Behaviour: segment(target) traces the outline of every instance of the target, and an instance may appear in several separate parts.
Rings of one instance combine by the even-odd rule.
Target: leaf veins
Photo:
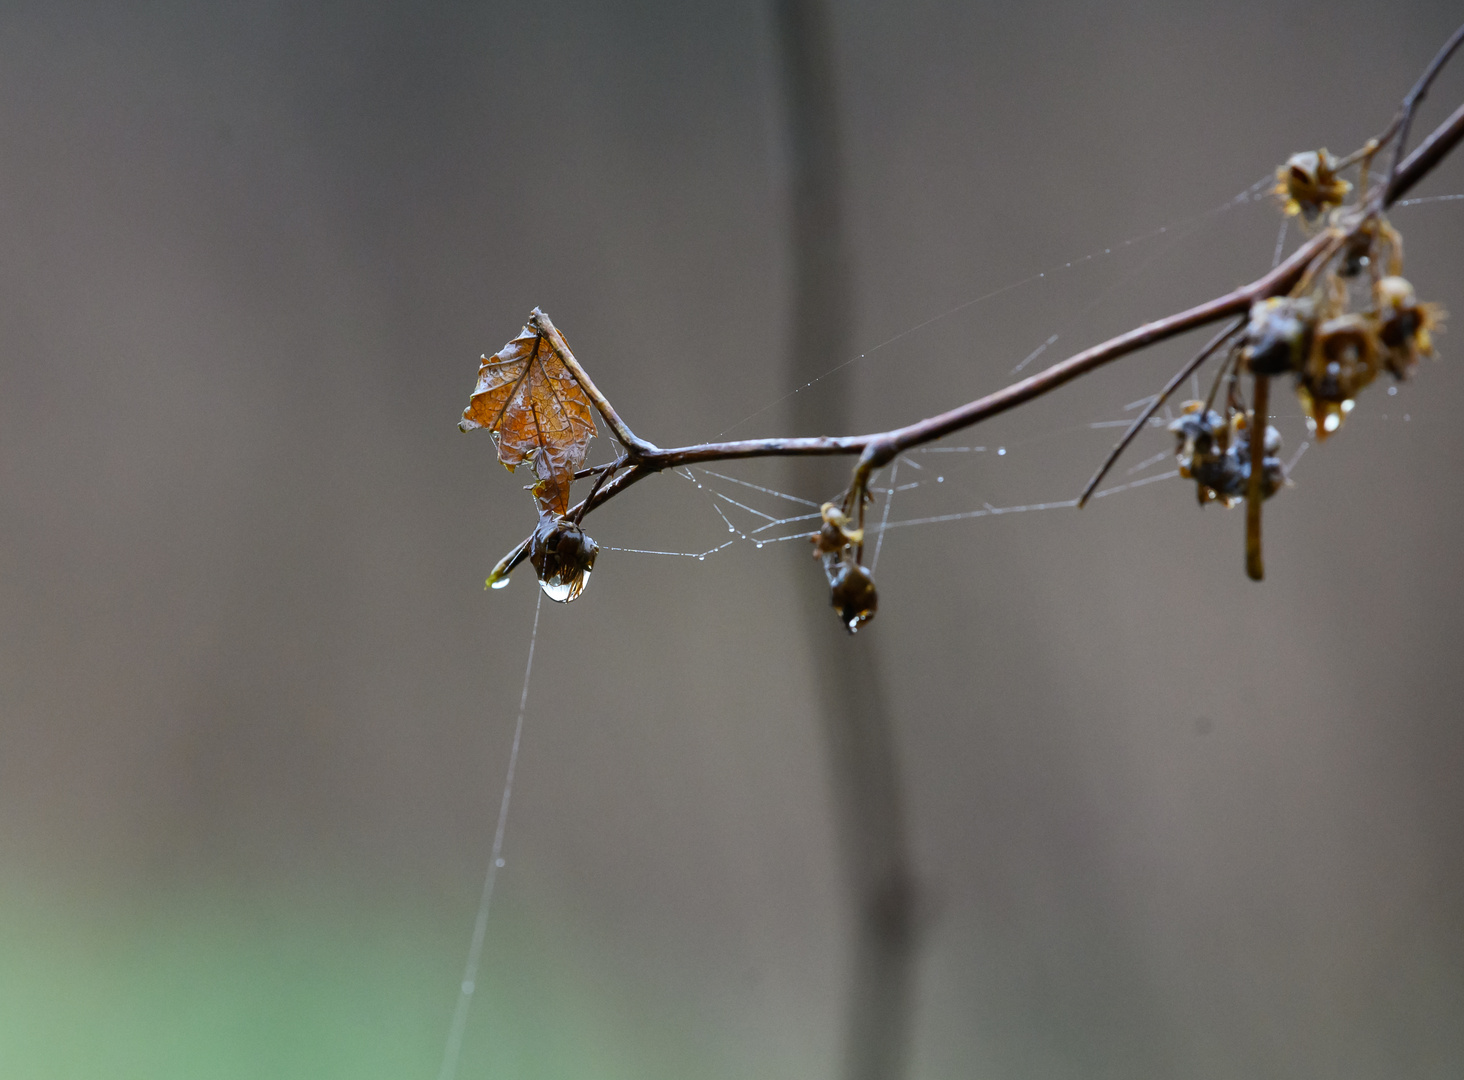
[[[458,427],[464,431],[485,427],[496,439],[499,459],[510,471],[528,461],[539,479],[532,490],[542,513],[564,514],[568,510],[571,482],[587,457],[589,444],[596,433],[591,400],[542,334],[526,326],[521,333],[494,356],[483,356],[476,386]]]

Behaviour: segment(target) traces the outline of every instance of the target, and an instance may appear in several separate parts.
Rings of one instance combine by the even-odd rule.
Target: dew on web
[[[1016,451],[1025,455],[1041,442],[1064,442],[1063,462],[1079,454],[1099,462],[1110,447],[1085,442],[1076,450],[1081,433],[1129,428],[1133,420],[1123,415],[1151,406],[1157,395],[1151,391],[1085,423],[1056,426],[1027,435],[1016,442],[920,446],[904,452],[873,478],[868,491],[875,501],[865,531],[872,546],[868,565],[875,569],[882,557],[887,531],[1011,514],[1071,508],[1078,504],[1064,492],[1053,492],[1055,499],[1014,501],[1008,505],[982,500],[978,505],[948,512],[901,517],[899,512],[909,495],[942,488],[944,501],[959,498],[961,490],[978,490],[994,475],[982,471],[980,463],[1009,462]],[[739,462],[728,462],[714,469],[684,466],[671,471],[703,493],[716,529],[727,539],[694,549],[672,550],[657,546],[603,546],[609,552],[706,560],[739,544],[760,550],[809,536],[820,517],[817,508],[835,492],[791,492],[735,474]],[[1050,282],[1056,273],[1092,263],[1153,240],[1165,239],[1143,262],[1122,272],[1071,320],[1075,326],[1110,299],[1115,291],[1161,254],[1179,245],[1199,227],[1218,215],[1244,204],[1270,204],[1273,178],[1269,173],[1233,198],[1207,212],[1074,259],[973,298],[922,321],[835,366],[798,389],[807,389],[863,360],[894,356],[888,347],[958,313],[1022,287]],[[1178,470],[1160,468],[1174,457],[1167,430],[1176,415],[1170,401],[1145,423],[1145,431],[1163,430],[1165,444],[1135,462],[1124,463],[1124,481],[1096,491],[1092,497],[1100,500],[1178,477]],[[1064,338],[1051,333],[1016,365],[1016,372],[1032,366]],[[1284,218],[1274,239],[1273,266],[1284,254],[1289,241],[1296,242]],[[1464,201],[1463,194],[1402,200],[1397,207]],[[719,437],[786,400],[792,394],[776,399],[719,433]],[[1290,475],[1310,444],[1303,439],[1285,469]],[[1202,398],[1200,373],[1190,377],[1190,397]],[[942,462],[953,467],[934,472],[929,455],[947,455]],[[1301,416],[1272,416],[1274,421],[1300,422]]]
[[[770,401],[718,432],[712,439],[718,440],[803,391],[907,338],[977,306],[1027,286],[1047,282],[1062,271],[1074,269],[1153,240],[1172,239],[1178,244],[1217,217],[1241,206],[1260,201],[1274,184],[1274,174],[1268,173],[1230,199],[1210,209],[1169,225],[1161,226],[1118,243],[1034,273],[993,290],[986,291],[925,319],[840,362],[801,386]],[[1053,335],[1015,368],[1019,371],[1062,337],[1059,333]],[[1081,313],[1090,315],[1121,282],[1115,283]],[[1131,271],[1124,280],[1141,271],[1156,255]]]

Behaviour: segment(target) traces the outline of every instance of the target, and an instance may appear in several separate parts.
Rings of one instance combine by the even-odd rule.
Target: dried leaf
[[[556,355],[545,336],[527,327],[495,355],[483,358],[476,386],[459,427],[464,431],[485,427],[495,436],[500,460],[510,471],[528,461],[539,479],[532,489],[542,512],[563,515],[568,509],[572,479],[587,457],[589,443],[596,433],[591,401],[570,371]]]

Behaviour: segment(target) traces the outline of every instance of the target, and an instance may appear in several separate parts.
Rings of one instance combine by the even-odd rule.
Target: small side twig
[[[638,463],[649,452],[656,451],[654,445],[637,437],[619,415],[574,356],[563,336],[544,311],[536,307],[531,313],[528,322],[529,326],[540,333],[563,364],[568,368],[624,447],[632,463]]]
[[[1246,499],[1246,573],[1252,580],[1261,581],[1265,577],[1261,543],[1265,442],[1266,428],[1269,418],[1269,375],[1258,374],[1254,376],[1253,403],[1248,426],[1249,432],[1250,469]]]
[[[1164,404],[1176,388],[1199,369],[1219,348],[1239,331],[1245,322],[1238,319],[1211,339],[1199,352],[1176,373],[1135,420],[1107,458],[1094,474],[1079,497],[1078,508],[1083,508],[1103,478],[1137,435]]]

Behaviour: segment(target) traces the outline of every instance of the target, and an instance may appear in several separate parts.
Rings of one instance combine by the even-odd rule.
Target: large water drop
[[[565,519],[545,516],[540,522],[531,543],[530,557],[545,595],[557,602],[570,602],[579,596],[588,581],[598,550],[596,543],[576,524]]]

